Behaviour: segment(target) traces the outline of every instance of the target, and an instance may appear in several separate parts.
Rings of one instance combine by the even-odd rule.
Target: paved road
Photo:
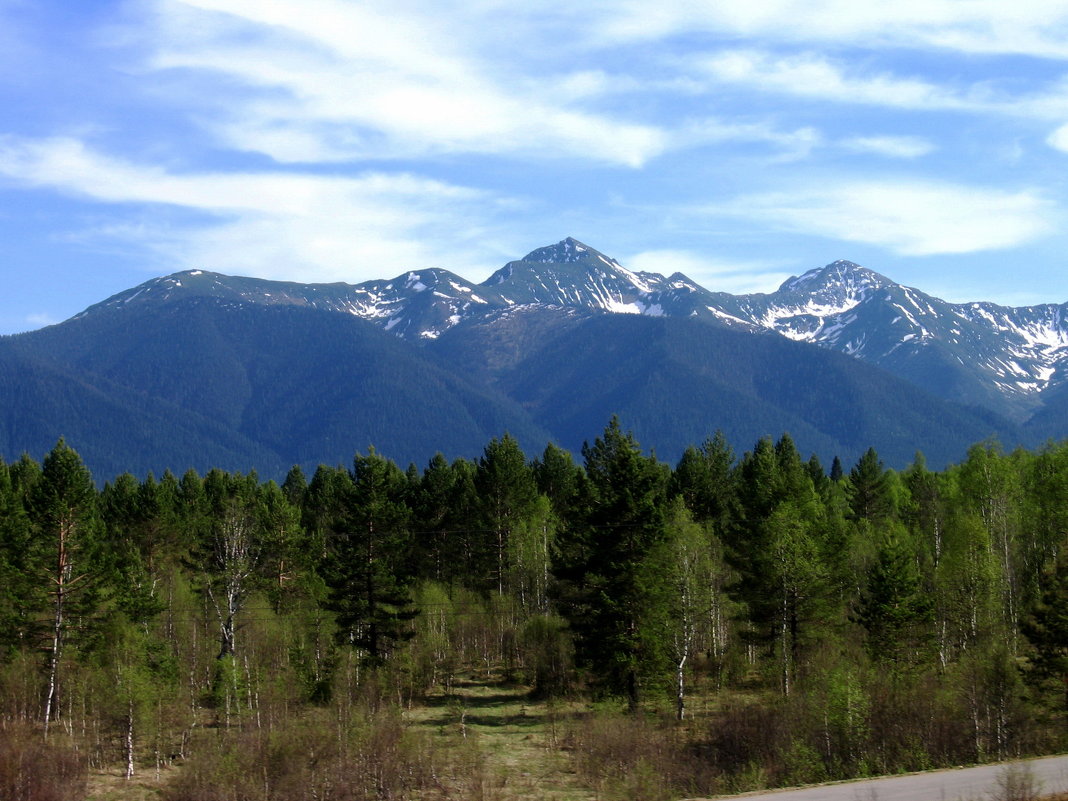
[[[762,793],[752,793],[733,797],[747,801],[990,801],[1001,797],[998,791],[999,778],[1004,778],[1007,768],[1006,764],[998,764],[893,777]],[[1068,791],[1068,756],[1058,756],[1013,763],[1029,771],[1042,795]]]

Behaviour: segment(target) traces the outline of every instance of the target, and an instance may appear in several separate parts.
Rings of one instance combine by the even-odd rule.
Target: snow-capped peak
[[[892,282],[873,271],[847,260],[837,260],[823,267],[811,270],[798,277],[792,277],[781,285],[779,292],[801,292],[808,293],[832,290],[838,290],[848,294],[885,287]]]
[[[527,255],[520,261],[540,263],[571,263],[585,261],[593,257],[601,256],[605,259],[614,263],[616,261],[608,259],[594,249],[571,237],[568,237],[556,244],[536,249]]]

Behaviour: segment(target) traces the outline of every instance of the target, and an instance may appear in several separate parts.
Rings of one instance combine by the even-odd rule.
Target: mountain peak
[[[555,244],[536,249],[525,256],[521,261],[540,263],[572,263],[589,260],[600,256],[603,260],[615,262],[587,245],[571,237],[566,238]]]
[[[780,286],[779,292],[814,292],[830,290],[836,290],[851,294],[862,293],[868,290],[879,289],[893,283],[883,276],[869,269],[848,260],[837,260],[821,268],[815,268],[797,277],[791,277]]]

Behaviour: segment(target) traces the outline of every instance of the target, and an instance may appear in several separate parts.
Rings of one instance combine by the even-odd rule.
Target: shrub
[[[38,733],[29,727],[0,728],[0,797],[6,801],[77,801],[85,796],[88,766],[73,750],[43,741]]]

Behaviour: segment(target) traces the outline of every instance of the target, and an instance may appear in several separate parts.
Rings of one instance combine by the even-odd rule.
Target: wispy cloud
[[[766,91],[828,101],[867,104],[914,109],[945,108],[961,108],[967,105],[964,100],[927,81],[897,77],[889,74],[850,74],[838,64],[822,56],[810,54],[788,55],[752,50],[728,50],[697,59],[694,67],[715,81],[756,87]]]
[[[1051,206],[1035,191],[1011,192],[972,186],[900,181],[896,182],[845,182],[824,187],[803,187],[789,193],[782,192],[752,195],[734,199],[730,204],[704,209],[708,214],[745,217],[784,231],[812,234],[881,247],[901,255],[916,256],[969,253],[1013,247],[1032,241],[1052,230]]]
[[[655,272],[665,275],[680,272],[709,290],[735,293],[772,292],[791,276],[778,264],[756,261],[741,261],[710,258],[706,255],[687,250],[669,249],[640,251],[624,260],[628,267],[641,271]]]
[[[23,185],[48,188],[112,204],[162,204],[208,214],[217,222],[175,230],[160,227],[104,228],[101,233],[134,240],[177,264],[207,266],[265,276],[313,280],[342,280],[370,267],[382,274],[444,263],[463,268],[497,253],[487,236],[498,210],[512,201],[486,192],[403,174],[366,173],[353,178],[294,173],[205,173],[179,174],[107,157],[72,139],[27,140],[8,138],[0,140],[0,174]]]
[[[515,154],[575,157],[639,168],[667,147],[667,133],[656,125],[634,122],[576,105],[574,101],[611,91],[612,76],[581,71],[534,78],[502,61],[488,63],[479,58],[483,38],[500,34],[473,27],[450,28],[447,14],[406,13],[403,7],[345,3],[338,0],[307,0],[295,14],[292,4],[270,0],[164,0],[157,15],[154,68],[212,74],[244,90],[232,92],[233,109],[211,125],[230,147],[266,153],[281,162],[321,161],[408,157],[445,153]]]
[[[824,143],[824,138],[820,131],[810,126],[803,126],[790,130],[779,128],[769,122],[734,122],[729,120],[708,118],[689,122],[679,127],[672,135],[672,144],[680,150],[702,145],[732,143],[761,143],[773,146],[779,158],[802,158]]]
[[[1051,147],[1057,150],[1068,153],[1068,123],[1058,128],[1049,135],[1047,142]]]
[[[1023,94],[1007,92],[988,82],[948,85],[846,62],[810,52],[785,54],[763,50],[742,50],[734,49],[697,57],[692,60],[693,73],[718,84],[731,84],[749,87],[765,92],[824,102],[872,106],[914,111],[948,111],[1023,116],[1039,119],[1058,119],[1068,115],[1068,82],[1063,78],[1056,79],[1044,88]]]
[[[840,143],[842,147],[853,152],[874,154],[891,158],[908,159],[916,159],[932,152],[937,148],[929,141],[920,137],[902,136],[871,136],[869,137],[857,137],[844,140]]]
[[[27,330],[39,328],[61,322],[48,313],[32,313],[25,316],[25,322]]]
[[[892,3],[859,3],[854,0],[724,0],[714,3],[695,3],[690,0],[663,0],[654,4],[641,0],[628,0],[593,4],[602,14],[599,36],[620,40],[647,40],[685,33],[704,32],[763,38],[770,41],[863,44],[867,48],[891,47],[913,49],[928,48],[967,53],[996,54],[1021,54],[1057,59],[1068,59],[1068,8],[1059,0],[1042,0],[1013,4],[990,0],[904,0]]]

